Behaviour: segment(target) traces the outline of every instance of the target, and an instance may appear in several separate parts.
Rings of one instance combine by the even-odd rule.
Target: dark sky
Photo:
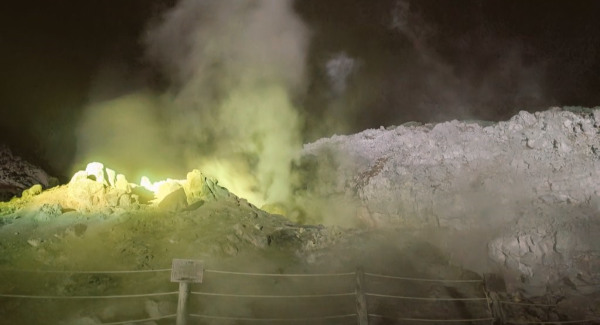
[[[310,81],[308,93],[300,101],[310,123],[321,118],[323,114],[338,114],[340,119],[348,120],[346,132],[416,120],[423,121],[469,118],[492,120],[505,119],[522,109],[534,111],[553,105],[600,106],[600,0],[561,1],[543,0],[455,0],[451,1],[429,0],[410,1],[411,20],[428,31],[417,41],[388,26],[396,0],[297,0],[296,9],[314,32],[309,55]],[[36,0],[5,2],[0,10],[0,53],[2,94],[0,98],[0,141],[59,175],[65,175],[74,153],[74,132],[80,112],[88,100],[89,90],[99,67],[116,63],[132,75],[150,69],[144,62],[140,36],[150,21],[172,5],[176,0]],[[342,51],[361,63],[361,68],[349,83],[349,95],[333,100],[339,108],[331,109],[332,101],[322,89],[327,88],[322,66],[327,57]],[[527,97],[530,84],[535,84],[542,97]],[[328,135],[326,129],[318,135]]]

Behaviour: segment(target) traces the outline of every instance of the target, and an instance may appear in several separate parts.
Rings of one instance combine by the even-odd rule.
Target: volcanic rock
[[[346,136],[336,136],[305,145],[303,155],[317,158],[316,177],[308,178],[304,185],[306,196],[316,199],[324,196],[332,201],[357,202],[357,215],[369,225],[381,228],[395,226],[418,228],[439,227],[470,233],[484,229],[492,230],[496,234],[488,239],[489,257],[495,262],[528,278],[532,282],[555,281],[565,276],[571,277],[578,273],[592,275],[589,266],[600,264],[600,243],[597,239],[600,221],[597,217],[600,208],[600,109],[570,108],[556,108],[532,114],[522,111],[507,122],[487,123],[453,121],[439,124],[408,124],[388,130],[377,129]],[[587,253],[588,262],[576,264],[574,258]]]
[[[187,181],[183,184],[188,200],[188,204],[193,204],[201,200],[206,201],[213,201],[228,198],[230,194],[228,190],[218,185],[218,181],[205,176],[198,170],[194,170],[186,175]]]
[[[170,212],[176,212],[184,210],[188,206],[186,193],[183,188],[179,188],[179,189],[169,194],[163,198],[157,206],[162,210]]]
[[[37,195],[41,194],[43,189],[42,190],[42,186],[39,184],[35,184],[37,185],[34,185],[30,188],[26,190],[24,190],[22,194],[22,198],[30,198]]]
[[[50,220],[59,216],[63,213],[61,204],[49,204],[47,203],[42,205],[34,217],[35,221],[46,221]]]
[[[14,196],[18,196],[26,189],[38,184],[42,185],[43,188],[49,188],[57,185],[57,180],[49,175],[40,168],[35,166],[19,157],[14,155],[7,146],[0,144],[0,201],[7,200]]]
[[[68,186],[68,190],[69,204],[75,209],[85,211],[92,210],[96,206],[105,202],[106,187],[102,183],[85,178],[84,180],[80,176],[71,181]]]

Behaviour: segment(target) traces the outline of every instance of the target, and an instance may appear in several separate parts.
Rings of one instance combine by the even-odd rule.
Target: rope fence
[[[545,321],[525,322],[519,322],[507,321],[506,324],[520,325],[535,324],[548,324],[546,325],[555,324],[577,324],[589,322],[599,322],[600,318],[596,318],[594,319],[579,320],[567,321]]]
[[[483,282],[483,279],[479,280],[480,279],[474,280],[460,280],[438,279],[433,279],[417,278],[403,277],[384,275],[375,274],[371,273],[366,273],[365,271],[364,275],[367,276],[382,278],[411,281],[428,282],[435,282],[458,283],[479,283]]]
[[[29,273],[44,273],[67,274],[125,274],[148,273],[170,272],[173,270],[170,268],[168,269],[142,270],[129,270],[106,271],[79,271],[57,270],[31,270],[9,269],[0,269],[0,272],[6,272]]]
[[[391,298],[396,299],[412,300],[433,301],[487,301],[487,298],[440,298],[432,297],[434,298],[417,297],[397,296],[391,295],[375,294],[369,293],[365,293],[366,296],[377,297]]]
[[[357,297],[356,312],[347,312],[340,310],[340,315],[299,318],[259,318],[212,315],[204,315],[199,313],[187,312],[187,307],[183,309],[178,308],[178,314],[168,315],[158,317],[107,323],[102,325],[116,325],[133,324],[168,319],[177,318],[177,324],[187,324],[186,322],[180,323],[182,309],[185,313],[185,318],[207,319],[229,321],[270,322],[301,322],[322,321],[357,317],[359,325],[368,325],[368,317],[385,319],[393,321],[403,321],[441,323],[493,322],[498,321],[504,324],[524,325],[529,324],[575,324],[600,321],[600,318],[594,319],[559,321],[513,321],[505,318],[503,307],[514,306],[556,308],[556,304],[535,303],[500,300],[495,292],[488,292],[485,279],[442,279],[405,277],[362,272],[362,270],[351,272],[302,274],[256,273],[206,269],[202,268],[199,273],[203,273],[231,276],[303,278],[356,277],[356,291],[339,293],[321,293],[297,295],[242,294],[194,291],[189,289],[189,284],[193,282],[202,282],[202,275],[199,281],[188,282],[183,288],[188,288],[182,291],[181,281],[174,281],[175,265],[171,268],[165,268],[149,270],[84,271],[64,270],[16,270],[0,269],[0,272],[7,272],[61,274],[130,274],[171,272],[171,282],[180,282],[180,291],[122,295],[106,295],[72,296],[50,295],[32,295],[0,293],[0,298],[29,299],[83,300],[102,299],[120,299],[173,296],[179,295],[180,305],[182,300],[182,292],[186,296],[186,300],[188,295],[223,298],[258,299],[301,299]],[[403,317],[398,318],[368,313],[365,297],[432,302],[449,302],[456,301],[485,303],[489,317],[454,319],[417,318]],[[433,282],[453,284],[474,283],[483,283],[483,297],[455,297],[420,297],[385,294],[364,291],[364,277],[417,282]],[[491,308],[494,304],[496,309]]]
[[[162,320],[167,319],[174,318],[178,315],[174,314],[171,314],[173,315],[170,315],[159,317],[142,319],[118,322],[104,323],[101,324],[104,325],[120,325],[131,324],[142,323],[146,322]]]
[[[386,319],[400,321],[405,321],[428,322],[433,322],[437,323],[442,322],[477,322],[490,321],[494,321],[494,318],[488,317],[490,318],[483,318],[461,319],[428,319],[406,318],[394,318],[381,315],[373,314],[369,314],[370,317],[373,317]]]
[[[285,322],[308,321],[316,321],[325,320],[340,319],[352,317],[356,317],[358,315],[356,314],[337,315],[329,316],[318,317],[306,318],[252,318],[232,317],[218,316],[214,316],[195,314],[190,314],[190,317],[202,318],[219,320],[238,321],[248,321],[281,322]]]
[[[192,295],[211,296],[224,297],[247,298],[314,298],[333,297],[354,296],[357,294],[355,293],[328,294],[306,295],[251,295],[229,294],[214,293],[200,292],[191,292]]]
[[[529,303],[516,302],[506,301],[499,301],[500,304],[519,305],[526,306],[530,306],[549,307],[555,307],[558,305],[554,304],[547,304]]]
[[[320,274],[279,274],[257,273],[236,272],[228,271],[208,270],[204,270],[205,273],[225,274],[229,275],[252,276],[278,277],[327,277],[344,276],[355,275],[355,272],[338,273]]]
[[[130,298],[151,297],[160,296],[177,295],[179,292],[167,292],[165,293],[154,293],[142,294],[124,295],[86,296],[60,296],[26,295],[2,294],[0,294],[0,297],[11,298],[39,299],[111,299]]]

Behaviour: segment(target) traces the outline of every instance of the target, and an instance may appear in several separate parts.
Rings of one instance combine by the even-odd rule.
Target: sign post
[[[368,317],[366,296],[364,291],[365,289],[364,272],[362,268],[358,268],[356,272],[356,290],[355,288],[356,296],[356,301],[357,321],[358,325],[368,325]]]
[[[171,278],[171,282],[179,282],[179,291],[177,313],[176,325],[187,325],[189,314],[188,310],[189,302],[189,297],[191,290],[191,283],[202,283],[203,277],[204,263],[200,260],[174,259],[173,258]]]

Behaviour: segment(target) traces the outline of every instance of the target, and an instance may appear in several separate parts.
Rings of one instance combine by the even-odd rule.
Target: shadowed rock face
[[[0,144],[0,201],[8,200],[14,196],[19,196],[25,190],[37,184],[41,185],[45,188],[51,187],[57,185],[57,180],[49,175],[40,168],[14,155],[8,147]]]
[[[437,226],[467,233],[493,230],[482,244],[488,244],[488,254],[493,262],[534,280],[552,281],[564,276],[581,274],[589,278],[600,278],[596,267],[600,261],[600,241],[596,239],[600,230],[600,221],[597,217],[600,207],[600,109],[551,109],[533,114],[522,112],[508,121],[486,126],[481,123],[453,121],[434,125],[402,126],[389,129],[369,130],[350,136],[336,136],[305,145],[304,154],[317,156],[317,172],[335,174],[325,182],[314,181],[307,187],[318,189],[320,195],[347,200],[358,200],[361,204],[356,216],[371,227],[386,227],[392,225],[411,227]]]

